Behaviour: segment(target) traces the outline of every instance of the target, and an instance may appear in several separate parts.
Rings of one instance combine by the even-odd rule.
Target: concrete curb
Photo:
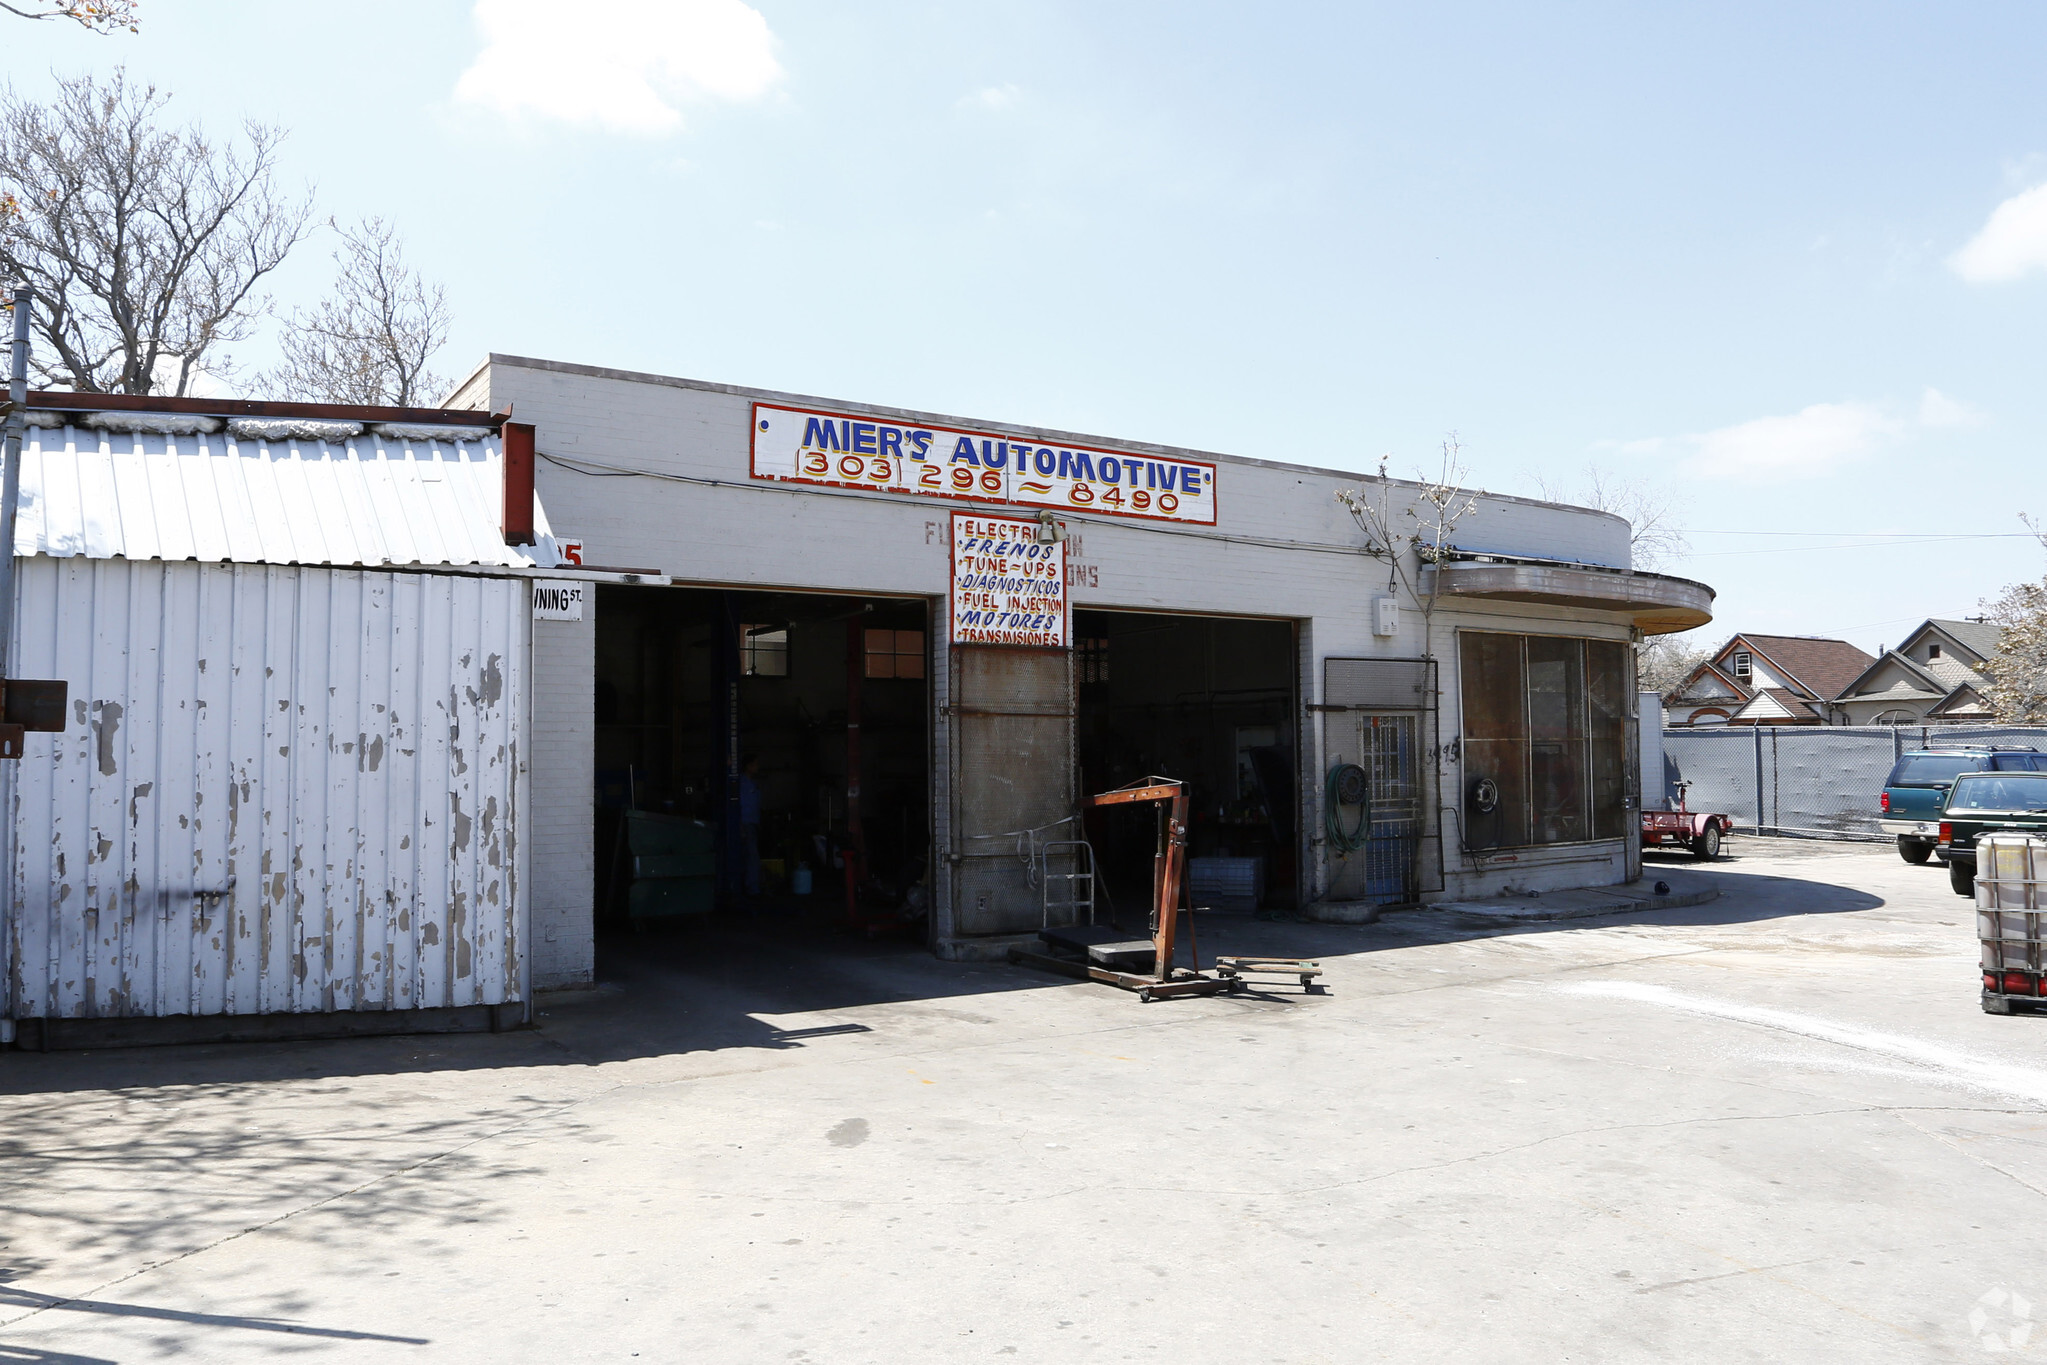
[[[938,939],[933,953],[939,960],[966,963],[1007,963],[1011,947],[1020,947],[1035,951],[1043,948],[1036,931],[1026,933],[993,935],[982,937],[958,937]]]
[[[1423,908],[1448,913],[1457,923],[1479,927],[1510,927],[1521,924],[1649,912],[1706,904],[1719,898],[1719,888],[1709,886],[1687,891],[1674,886],[1671,892],[1660,896],[1650,891],[1579,891],[1547,894],[1518,901],[1506,898],[1485,901],[1441,902]]]

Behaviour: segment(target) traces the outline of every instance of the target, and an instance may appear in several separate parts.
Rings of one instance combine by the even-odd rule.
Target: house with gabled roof
[[[2000,629],[1986,620],[1929,619],[1907,635],[1898,647],[1886,650],[1843,689],[1834,702],[1843,724],[1915,724],[1995,720],[1995,715],[1983,696],[1989,682],[1984,667],[1997,648]]]
[[[1665,698],[1671,726],[1698,726],[1723,724],[1820,725],[1840,722],[1832,705],[1837,694],[1876,661],[1870,654],[1843,640],[1815,637],[1738,634],[1728,641]]]

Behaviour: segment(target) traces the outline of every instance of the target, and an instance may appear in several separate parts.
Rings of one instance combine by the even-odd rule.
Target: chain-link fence
[[[1999,744],[2036,747],[2047,752],[2047,728],[1954,726],[1920,727],[1725,727],[1670,729],[1663,733],[1665,800],[1675,803],[1678,781],[1688,782],[1687,803],[1691,810],[1728,813],[1738,829],[1803,837],[1880,841],[1878,797],[1898,755],[1922,747]]]

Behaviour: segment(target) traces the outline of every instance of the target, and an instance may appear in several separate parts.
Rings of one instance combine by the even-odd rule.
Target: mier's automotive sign
[[[951,639],[954,644],[989,644],[1063,648],[1069,643],[1064,543],[1039,544],[1037,520],[956,512],[952,514]]]
[[[1205,525],[1217,523],[1217,465],[1208,462],[1121,453],[882,419],[754,404],[750,471],[753,478]]]

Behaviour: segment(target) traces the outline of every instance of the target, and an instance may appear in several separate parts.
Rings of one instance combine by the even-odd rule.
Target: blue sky
[[[1588,464],[1640,480],[1671,500],[1693,553],[1667,566],[1721,590],[1716,638],[1734,630],[1843,635],[1870,649],[2047,568],[2015,513],[2047,513],[2039,462],[2047,439],[2047,191],[2047,104],[2037,94],[2047,11],[2021,4],[1435,5],[674,2],[604,7],[530,0],[321,6],[145,0],[141,35],[108,37],[7,20],[7,70],[24,93],[47,87],[46,71],[127,66],[175,93],[173,111],[223,131],[244,116],[287,125],[286,177],[316,183],[323,212],[397,220],[416,263],[447,286],[458,320],[442,369],[460,374],[493,349],[1342,467],[1413,472],[1456,430],[1475,484],[1512,493],[1581,486]],[[313,243],[278,278],[280,302],[311,301],[325,284],[325,245]],[[1898,535],[2003,536],[1901,544]]]

